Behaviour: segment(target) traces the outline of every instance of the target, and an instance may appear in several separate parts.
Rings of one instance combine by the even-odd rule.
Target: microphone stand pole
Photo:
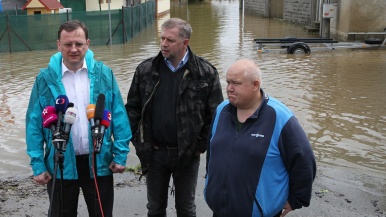
[[[50,217],[52,217],[52,207],[54,196],[56,181],[56,177],[58,166],[59,166],[61,178],[60,181],[60,192],[59,203],[60,207],[59,216],[62,217],[66,217],[66,211],[64,211],[63,200],[63,172],[64,168],[63,164],[64,160],[63,149],[64,143],[67,141],[61,138],[56,138],[51,142],[55,145],[54,146],[56,149],[54,157],[55,166],[53,180],[52,187],[51,191],[50,204],[48,215]]]
[[[94,137],[93,141],[94,145],[93,151],[94,165],[94,170],[95,188],[95,212],[96,216],[101,216],[101,211],[102,211],[100,206],[101,206],[99,198],[98,186],[97,171],[97,154],[99,154],[102,140],[101,136],[102,136],[100,132],[98,130],[98,133],[94,133]],[[99,126],[94,126],[97,127]]]

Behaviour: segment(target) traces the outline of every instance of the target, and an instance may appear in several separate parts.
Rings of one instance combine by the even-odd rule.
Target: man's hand
[[[288,202],[288,200],[283,208],[283,211],[281,215],[280,216],[280,217],[284,217],[287,213],[288,215],[288,212],[292,211],[292,209]]]
[[[114,173],[122,173],[124,172],[126,167],[119,164],[117,164],[113,161],[112,161],[109,167],[110,170]]]
[[[47,172],[44,172],[37,176],[34,176],[34,180],[39,184],[43,185],[48,183],[52,178],[50,174],[46,171]]]

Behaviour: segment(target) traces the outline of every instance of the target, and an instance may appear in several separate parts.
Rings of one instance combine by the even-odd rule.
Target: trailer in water
[[[258,46],[258,52],[265,52],[281,50],[285,49],[288,54],[306,54],[311,53],[311,48],[309,44],[314,45],[312,50],[325,50],[327,49],[332,50],[340,48],[368,48],[372,47],[379,48],[385,46],[386,40],[374,39],[367,39],[364,43],[346,42],[339,42],[330,38],[297,38],[287,37],[289,38],[254,39],[254,43]]]

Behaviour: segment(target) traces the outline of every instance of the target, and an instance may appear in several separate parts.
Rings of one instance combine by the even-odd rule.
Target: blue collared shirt
[[[188,62],[189,56],[189,51],[188,48],[184,56],[176,68],[175,68],[171,62],[171,61],[166,58],[164,58],[166,64],[170,69],[170,70],[174,72],[176,71]]]

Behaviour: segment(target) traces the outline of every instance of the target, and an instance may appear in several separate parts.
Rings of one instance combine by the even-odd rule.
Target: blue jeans
[[[147,203],[148,213],[148,217],[166,217],[166,210],[168,202],[168,189],[171,175],[173,177],[173,181],[175,188],[175,206],[178,217],[196,217],[195,194],[197,183],[198,171],[200,160],[200,156],[196,156],[190,165],[180,167],[178,164],[178,149],[170,149],[165,147],[161,147],[158,149],[154,149],[153,154],[153,158],[146,176],[147,191],[148,205]]]

